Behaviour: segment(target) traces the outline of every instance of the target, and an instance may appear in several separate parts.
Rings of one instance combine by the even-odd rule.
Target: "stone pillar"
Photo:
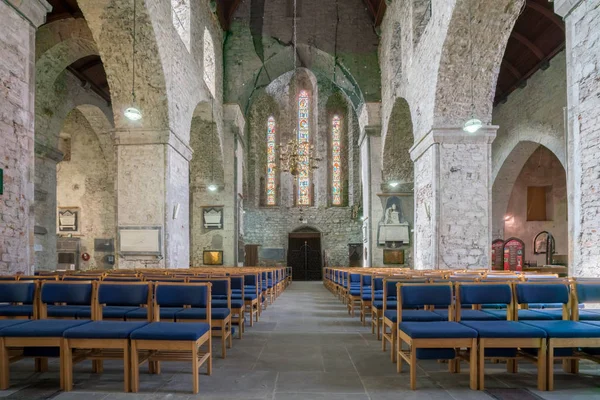
[[[491,226],[491,191],[492,187],[491,174],[491,144],[496,134],[497,126],[486,126],[474,134],[467,134],[460,128],[435,128],[411,148],[411,157],[414,162],[415,175],[414,188],[415,192],[414,261],[415,269],[445,269],[490,268]]]
[[[55,270],[57,267],[57,225],[57,165],[63,158],[63,154],[57,149],[35,142],[35,191],[34,195],[35,201],[35,228],[34,226],[35,239],[34,252],[35,250],[34,264],[36,270]]]
[[[192,154],[191,148],[170,131],[150,131],[139,129],[137,130],[117,130],[114,135],[117,149],[117,233],[124,227],[160,228],[161,232],[160,248],[161,256],[127,256],[119,255],[117,268],[188,268],[190,263],[189,246],[189,164]]]
[[[233,236],[233,261],[232,265],[236,266],[243,265],[244,259],[240,259],[239,254],[243,254],[244,245],[242,236],[243,232],[243,179],[244,153],[245,145],[244,140],[245,120],[239,105],[235,104],[226,104],[224,107],[224,126],[226,135],[231,131],[234,161],[231,166],[233,169],[233,215],[234,219]],[[227,167],[225,167],[225,176],[227,180]],[[226,145],[229,141],[230,140],[226,140]],[[225,158],[227,161],[227,152]]]
[[[0,113],[0,167],[3,171],[3,192],[0,196],[0,275],[18,272],[33,273],[34,217],[33,213],[34,193],[34,151],[35,35],[36,28],[45,22],[46,13],[51,10],[51,6],[44,0],[5,0],[0,3],[0,69]]]
[[[554,4],[555,12],[564,17],[566,38],[568,120],[567,125],[567,184],[569,208],[568,222],[569,226],[569,275],[575,276],[600,277],[600,163],[599,151],[600,141],[600,0],[556,0]]]
[[[381,126],[366,126],[359,142],[361,157],[361,167],[362,171],[361,175],[363,191],[363,215],[366,219],[363,223],[363,236],[364,246],[363,253],[363,266],[367,267],[376,266],[381,266],[383,263],[383,253],[377,247],[377,237],[378,221],[383,217],[383,211],[380,200],[377,194],[380,190],[381,186],[381,148],[382,144],[381,131]],[[366,258],[364,256],[366,250]]]

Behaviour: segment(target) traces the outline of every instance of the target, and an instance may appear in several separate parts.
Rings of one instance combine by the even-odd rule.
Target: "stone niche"
[[[402,265],[411,265],[412,261],[412,230],[414,219],[413,215],[414,197],[412,192],[401,192],[397,193],[386,193],[378,194],[382,205],[383,213],[382,218],[378,221],[377,236],[377,247],[386,251],[393,250],[400,250],[404,252],[404,260]]]

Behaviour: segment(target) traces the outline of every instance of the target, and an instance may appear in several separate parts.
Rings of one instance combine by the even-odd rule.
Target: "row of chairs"
[[[267,274],[254,273],[238,276],[189,277],[184,280],[122,280],[46,279],[6,281],[0,283],[0,339],[4,328],[14,327],[21,332],[20,340],[9,339],[5,349],[10,356],[5,365],[31,352],[37,342],[26,335],[26,331],[40,329],[58,324],[62,337],[54,330],[55,337],[43,341],[50,347],[60,348],[61,371],[68,371],[73,368],[67,363],[81,360],[79,348],[85,348],[94,361],[94,371],[100,372],[103,356],[123,359],[125,366],[125,391],[137,391],[139,387],[138,373],[132,370],[141,362],[148,360],[150,373],[160,373],[159,361],[191,359],[194,373],[194,394],[198,390],[197,369],[206,362],[209,374],[212,367],[211,336],[221,337],[222,357],[226,357],[226,348],[232,346],[233,324],[239,329],[239,338],[244,328],[245,314],[249,313],[251,325],[258,320],[262,307],[260,302],[267,303],[267,289],[287,284],[274,275],[275,281]],[[72,375],[61,374],[61,387],[65,390],[72,388]],[[141,328],[153,331],[157,338],[148,337],[146,342],[134,339],[139,337]],[[208,330],[196,328],[201,335],[194,339],[193,324],[209,324]],[[36,368],[43,370],[47,364],[46,358],[39,356],[36,360]],[[179,342],[178,332],[195,341]],[[167,325],[166,324],[186,322],[185,327]],[[197,287],[204,287],[208,294],[198,293]],[[208,350],[198,354],[198,349],[205,344]],[[9,377],[5,377],[3,387],[8,387]],[[93,338],[82,337],[86,335],[101,335]],[[8,368],[1,368],[2,373],[8,374]],[[20,328],[16,323],[28,322]],[[65,345],[53,346],[63,340]],[[55,321],[53,325],[40,321]],[[110,335],[120,335],[118,340]],[[91,339],[97,340],[101,343],[92,343]],[[68,355],[77,349],[77,354]],[[69,321],[61,325],[58,321]],[[192,353],[185,353],[193,347]]]
[[[382,349],[386,351],[386,344],[391,344],[391,361],[398,359],[398,372],[404,360],[411,366],[411,388],[416,386],[414,371],[417,359],[449,359],[451,372],[459,369],[458,359],[471,360],[471,387],[483,389],[484,359],[506,360],[509,371],[516,372],[516,359],[523,356],[536,360],[539,371],[538,387],[542,390],[553,390],[553,364],[555,359],[563,359],[565,371],[578,372],[577,360],[583,358],[597,361],[599,352],[592,348],[599,345],[594,325],[600,324],[600,310],[581,307],[600,302],[600,281],[587,279],[572,281],[548,275],[515,279],[514,274],[507,275],[503,281],[501,277],[485,279],[494,273],[476,277],[454,277],[394,276],[382,277],[361,273],[358,286],[354,283],[347,291],[359,290],[362,299],[372,299],[372,331],[379,336],[378,326],[382,326]],[[465,332],[464,325],[474,324],[481,328],[475,337],[451,338],[462,340],[461,346],[442,347],[443,341],[437,341],[436,333],[446,335],[445,330],[436,331],[436,324],[445,329],[453,329],[444,322],[454,322],[463,325],[457,330]],[[357,281],[350,273],[345,277],[341,269],[339,283],[335,283],[335,273],[326,273],[325,285],[337,295],[341,289],[335,287]],[[545,337],[527,338],[523,325],[538,325],[538,337],[544,331]],[[513,329],[522,329],[522,337],[485,337],[494,333],[518,335]],[[436,298],[435,292],[444,292],[444,298]],[[410,351],[402,350],[402,343],[409,345]],[[538,354],[532,355],[531,348],[538,349]],[[571,333],[560,332],[571,328]],[[538,343],[528,348],[528,343]]]
[[[92,359],[94,372],[102,372],[102,361],[106,359],[122,359],[124,364],[124,391],[139,391],[139,366],[147,360],[150,373],[160,373],[160,361],[192,361],[193,392],[198,393],[198,373],[200,366],[206,364],[208,376],[212,371],[212,333],[211,283],[159,283],[154,285],[142,283],[44,282],[40,286],[34,282],[0,283],[1,302],[6,300],[8,291],[12,293],[12,300],[17,300],[17,295],[21,295],[23,302],[28,301],[39,286],[39,319],[13,318],[0,320],[0,389],[8,389],[10,380],[10,364],[26,356],[36,358],[36,370],[41,371],[47,369],[47,356],[60,357],[60,388],[68,392],[73,387],[73,364]],[[104,310],[117,311],[113,307],[142,307],[145,318],[103,319]],[[177,318],[173,321],[167,322],[161,320],[161,308],[178,308],[191,318]],[[60,311],[56,317],[51,317],[54,311]]]

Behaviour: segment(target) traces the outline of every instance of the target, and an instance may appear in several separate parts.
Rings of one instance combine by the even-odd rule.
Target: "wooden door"
[[[258,249],[260,245],[252,244],[247,244],[246,246],[245,244],[245,249],[244,266],[258,266],[259,262],[258,253]]]

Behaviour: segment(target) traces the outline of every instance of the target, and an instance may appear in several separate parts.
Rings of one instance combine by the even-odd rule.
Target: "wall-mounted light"
[[[140,111],[135,107],[130,107],[126,109],[124,113],[125,117],[131,121],[137,121],[141,119],[142,119],[142,115]]]
[[[207,188],[209,191],[214,192],[218,190],[218,186],[215,184],[209,184]]]
[[[399,186],[400,183],[397,181],[392,181],[388,183],[390,187],[395,188],[398,186]]]
[[[127,108],[124,113],[124,116],[131,121],[138,121],[142,119],[142,114],[140,110],[135,107],[136,102],[135,87],[135,77],[136,73],[135,68],[136,44],[136,23],[137,15],[136,8],[137,0],[133,0],[133,18],[132,41],[132,103],[131,107]]]

